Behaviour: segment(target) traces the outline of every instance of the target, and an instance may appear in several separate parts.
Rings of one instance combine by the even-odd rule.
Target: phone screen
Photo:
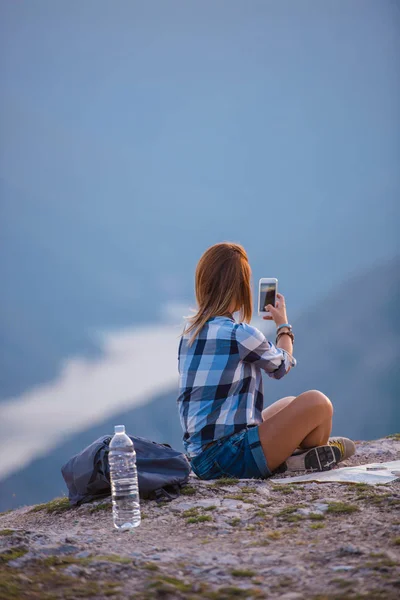
[[[264,312],[266,311],[265,307],[269,304],[275,307],[276,291],[276,283],[260,283],[260,311]]]

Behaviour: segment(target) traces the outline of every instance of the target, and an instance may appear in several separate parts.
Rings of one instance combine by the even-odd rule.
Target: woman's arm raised
[[[288,319],[286,309],[285,299],[283,295],[278,293],[277,298],[276,307],[268,305],[264,308],[272,315],[269,317],[263,317],[264,320],[274,320],[277,327],[281,326],[288,323]],[[291,355],[293,354],[293,341],[289,335],[281,335],[276,345],[279,348],[283,349]],[[281,327],[279,331],[282,332],[289,331],[289,327]]]

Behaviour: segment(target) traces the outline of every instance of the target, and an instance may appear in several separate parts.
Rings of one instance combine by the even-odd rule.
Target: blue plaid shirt
[[[188,343],[191,334],[184,334],[180,341],[178,355],[178,365],[180,377],[178,403],[181,424],[184,432],[183,443],[187,456],[192,458],[201,452],[208,443],[240,431],[248,425],[256,425],[262,422],[261,412],[263,408],[263,389],[262,370],[275,379],[281,379],[297,362],[290,354],[270,343],[258,329],[243,323],[237,323],[228,317],[216,316],[208,320],[189,348]]]

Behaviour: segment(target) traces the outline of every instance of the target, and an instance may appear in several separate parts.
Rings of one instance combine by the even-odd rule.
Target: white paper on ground
[[[333,482],[364,483],[373,485],[389,483],[400,478],[400,460],[378,463],[370,463],[353,467],[344,467],[328,471],[311,473],[299,476],[274,479],[274,483],[279,484],[284,484],[302,482]]]

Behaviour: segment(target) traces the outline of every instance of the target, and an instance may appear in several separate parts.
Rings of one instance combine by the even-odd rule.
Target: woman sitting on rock
[[[293,357],[293,334],[287,318],[284,296],[277,294],[276,308],[270,305],[266,307],[279,330],[279,336],[275,346],[257,329],[249,324],[252,314],[251,271],[246,252],[242,246],[234,243],[220,243],[208,248],[198,263],[195,278],[195,290],[198,307],[195,315],[189,318],[181,338],[178,355],[180,379],[178,403],[185,450],[195,474],[202,479],[214,479],[224,476],[242,478],[266,478],[277,472],[304,470],[320,471],[329,469],[355,452],[354,443],[346,438],[330,438],[333,410],[331,402],[321,391],[313,390],[283,398],[264,409],[262,370],[275,380],[284,377],[297,362]],[[240,310],[240,319],[237,323],[232,314]]]

